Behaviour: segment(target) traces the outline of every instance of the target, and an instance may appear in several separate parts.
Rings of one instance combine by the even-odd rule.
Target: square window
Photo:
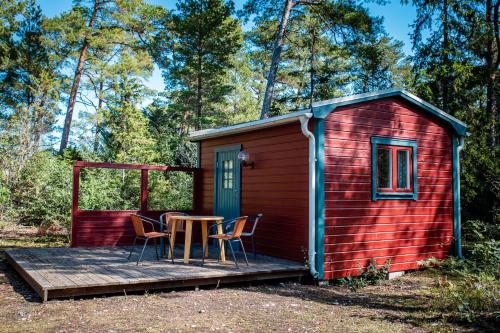
[[[417,199],[417,146],[415,141],[389,138],[371,137],[372,149],[372,200],[387,199]]]

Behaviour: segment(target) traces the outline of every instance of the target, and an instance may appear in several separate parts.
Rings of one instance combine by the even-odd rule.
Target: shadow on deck
[[[131,262],[127,260],[129,247],[62,248],[29,248],[6,250],[7,261],[40,296],[45,301],[52,298],[117,293],[125,292],[198,286],[286,278],[301,277],[307,274],[307,269],[302,264],[281,259],[260,255],[255,259],[249,255],[249,266],[246,266],[241,252],[236,255],[241,269],[236,269],[234,262],[228,258],[223,262],[218,262],[214,257],[215,250],[210,251],[211,257],[205,260],[205,265],[201,267],[201,248],[192,247],[190,265],[182,262],[183,248],[175,249],[175,265],[165,258],[156,261],[154,247],[147,247],[143,260],[137,267],[134,255]]]

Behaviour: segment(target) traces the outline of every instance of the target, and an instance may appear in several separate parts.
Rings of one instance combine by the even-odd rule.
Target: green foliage
[[[356,292],[361,289],[362,289],[368,285],[374,285],[379,284],[381,280],[386,280],[389,272],[391,261],[387,260],[384,265],[378,265],[375,259],[371,258],[369,264],[365,269],[361,268],[360,270],[360,274],[357,276],[348,275],[347,277],[340,279],[340,283],[348,287],[351,291]]]
[[[471,321],[489,317],[493,318],[500,316],[500,252],[499,227],[480,221],[467,221],[464,236],[464,253],[465,259],[461,260],[451,257],[443,261],[431,259],[422,264],[428,267],[432,267],[439,275],[436,286],[433,292],[439,296],[433,301],[432,306],[437,310],[445,312],[451,317],[460,320]]]
[[[286,32],[286,39],[281,56],[281,62],[273,93],[274,97],[271,114],[282,114],[301,107],[308,107],[311,102],[337,97],[356,92],[364,92],[391,87],[397,84],[406,86],[409,65],[404,59],[401,49],[401,43],[385,35],[380,19],[371,16],[366,8],[357,1],[319,1],[314,5],[305,5],[292,11]],[[252,20],[256,26],[246,34],[252,59],[250,64],[263,81],[269,68],[277,24],[282,14],[283,0],[278,7],[275,1],[259,0],[248,0],[240,14],[246,20]]]
[[[467,274],[461,279],[453,280],[445,278],[441,278],[435,291],[438,296],[433,302],[434,307],[442,311],[450,311],[460,319],[471,322],[479,316],[487,315],[492,317],[500,315],[500,282],[494,277],[485,273],[479,273],[477,274]]]
[[[51,226],[49,225],[56,224],[68,227],[70,223],[71,199],[71,183],[72,167],[70,162],[61,157],[55,157],[51,152],[44,151],[34,154],[29,162],[21,172],[12,193],[12,200],[14,208],[12,212],[14,218],[22,224]]]
[[[242,45],[242,35],[240,22],[231,16],[233,9],[233,3],[220,0],[209,0],[205,1],[191,0],[177,1],[177,9],[172,16],[171,39],[165,42],[172,54],[164,55],[161,63],[164,70],[165,81],[170,92],[170,97],[172,101],[170,108],[184,115],[183,121],[197,128],[220,124],[226,104],[226,98],[232,90],[231,82],[227,78],[229,71],[235,67],[235,56]]]
[[[140,171],[136,170],[97,169],[89,168],[82,168],[80,178],[80,196],[79,205],[80,209],[95,210],[138,210],[140,207]]]
[[[167,210],[175,210],[177,211],[192,210],[193,206],[192,197],[193,199],[193,182],[192,175],[184,172],[157,172],[153,171],[149,173],[148,206],[149,210],[158,210],[162,211]]]

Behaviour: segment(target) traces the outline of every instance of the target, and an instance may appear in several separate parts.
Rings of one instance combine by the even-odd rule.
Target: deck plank
[[[138,266],[135,261],[137,257],[133,257],[131,261],[127,260],[129,248],[124,247],[104,248],[41,248],[15,249],[6,251],[9,262],[43,299],[51,298],[90,295],[142,290],[163,289],[182,287],[279,278],[286,277],[299,277],[308,273],[303,264],[271,257],[260,256],[256,259],[249,258],[250,265],[246,266],[243,257],[238,253],[239,270],[230,259],[221,264],[213,258],[206,259],[205,266],[201,266],[201,250],[194,246],[190,263],[185,265],[182,261],[182,249],[176,248],[174,252],[176,260],[174,264],[164,258],[157,262],[153,247],[148,247],[143,260]],[[212,256],[217,251],[212,251]]]

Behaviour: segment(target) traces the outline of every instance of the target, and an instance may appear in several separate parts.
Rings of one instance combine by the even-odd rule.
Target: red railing
[[[192,173],[193,177],[192,204],[192,209],[188,213],[197,212],[201,206],[199,201],[200,199],[201,173],[199,168],[163,166],[128,164],[76,161],[73,167],[73,191],[72,212],[71,247],[88,246],[105,246],[128,245],[132,243],[134,233],[129,218],[130,214],[139,213],[154,218],[158,218],[161,213],[166,211],[158,211],[148,210],[148,175],[151,170],[157,171],[172,172],[174,171]],[[97,168],[141,170],[140,198],[140,210],[79,210],[80,170],[83,168]]]

